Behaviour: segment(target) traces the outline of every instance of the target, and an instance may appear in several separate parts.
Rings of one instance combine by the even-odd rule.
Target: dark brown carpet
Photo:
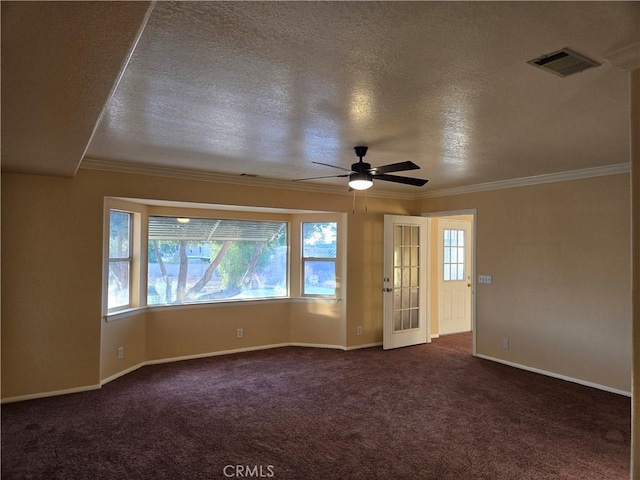
[[[437,338],[432,344],[384,352],[376,348],[348,352],[292,347],[145,367],[91,392],[4,405],[2,409],[2,479],[200,479],[255,478],[295,479],[518,479],[629,479],[631,399],[471,357],[469,334]]]

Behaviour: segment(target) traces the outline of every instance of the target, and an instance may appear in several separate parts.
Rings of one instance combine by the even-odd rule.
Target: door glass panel
[[[402,331],[402,312],[403,311],[399,310],[398,311],[394,311],[394,332],[401,331]]]
[[[412,288],[411,293],[411,298],[410,307],[418,307],[418,288]]]
[[[410,328],[414,329],[417,328],[419,323],[418,318],[418,310],[416,309],[411,309],[410,312]]]
[[[404,266],[408,266],[411,264],[410,253],[411,255],[410,247],[402,247],[402,265]]]
[[[411,225],[395,225],[394,230],[394,267],[393,322],[393,333],[419,328],[419,267],[419,247],[420,227]]]
[[[443,234],[443,281],[459,281],[464,280],[465,272],[465,264],[464,230],[444,229]]]

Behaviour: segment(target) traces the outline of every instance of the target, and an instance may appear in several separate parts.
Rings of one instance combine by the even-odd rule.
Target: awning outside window
[[[215,241],[235,240],[240,241],[259,241],[270,242],[285,226],[286,222],[275,222],[244,220],[213,219],[203,218],[189,218],[187,222],[179,222],[177,217],[170,217],[150,216],[149,221],[149,240],[164,240]]]

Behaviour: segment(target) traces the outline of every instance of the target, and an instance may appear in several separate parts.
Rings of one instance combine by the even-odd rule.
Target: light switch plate
[[[492,276],[488,275],[479,275],[478,278],[478,283],[483,284],[492,284]]]

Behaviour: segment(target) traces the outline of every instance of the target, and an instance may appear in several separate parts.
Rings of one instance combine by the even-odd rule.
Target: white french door
[[[385,215],[384,220],[384,267],[383,290],[383,349],[390,349],[430,342],[429,328],[427,314],[427,236],[428,220],[424,217]]]

